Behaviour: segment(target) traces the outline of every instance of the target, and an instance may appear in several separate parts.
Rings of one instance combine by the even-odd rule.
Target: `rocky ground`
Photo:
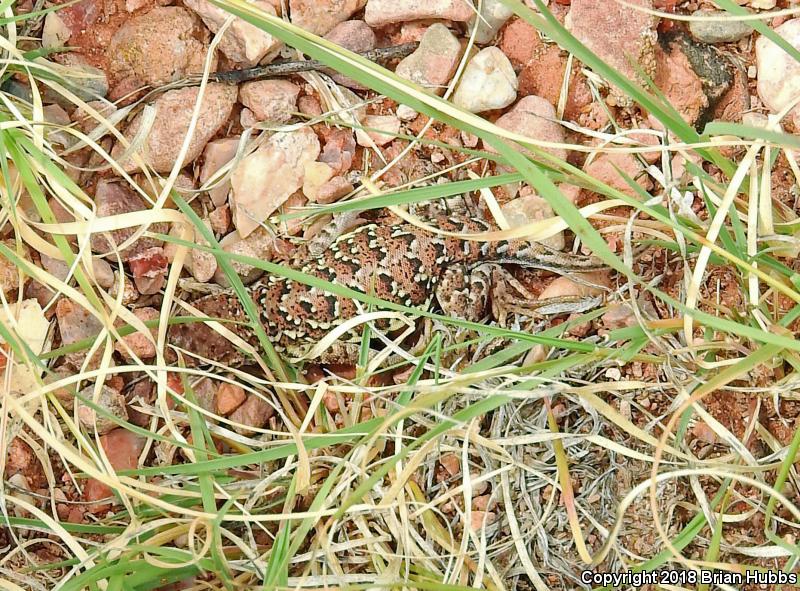
[[[289,258],[298,241],[316,238],[331,218],[280,221],[274,216],[362,196],[361,179],[368,175],[385,189],[430,185],[505,172],[489,160],[471,157],[464,149],[494,150],[479,139],[379,95],[347,76],[326,70],[234,84],[212,81],[202,88],[185,82],[204,73],[227,72],[302,57],[275,37],[235,18],[212,51],[211,42],[227,15],[207,0],[81,0],[30,24],[31,46],[54,50],[49,59],[72,69],[72,90],[87,103],[81,109],[49,92],[43,92],[45,120],[90,133],[119,166],[110,167],[96,149],[74,149],[76,136],[53,131],[48,138],[61,151],[66,172],[93,199],[88,205],[99,218],[152,210],[166,181],[176,188],[226,251],[278,262]],[[497,0],[483,0],[480,20],[465,0],[254,0],[254,5],[357,53],[418,41],[411,55],[384,64],[397,74],[508,130],[547,143],[543,150],[632,197],[641,196],[625,179],[626,175],[654,197],[689,187],[698,155],[692,150],[666,152],[655,148],[674,139],[654,116]],[[732,122],[763,129],[768,115],[787,110],[781,125],[788,133],[800,133],[800,109],[789,107],[800,91],[800,64],[743,22],[727,19],[710,0],[629,0],[636,8],[608,0],[550,0],[549,11],[587,48],[630,80],[653,83],[687,124],[700,131],[710,122]],[[0,257],[0,284],[7,299],[36,302],[56,328],[51,346],[69,350],[53,361],[51,382],[100,366],[155,360],[157,322],[176,248],[153,234],[180,236],[180,227],[157,215],[146,236],[135,226],[90,236],[95,283],[153,329],[132,333],[116,342],[110,358],[69,347],[101,334],[103,324],[72,299],[29,277],[20,290],[13,262]],[[42,508],[54,497],[57,518],[73,524],[96,523],[110,512],[112,488],[94,479],[75,481],[56,454],[48,456],[36,434],[22,428],[8,445],[4,478]],[[763,397],[743,387],[714,392],[705,402],[708,412],[757,456],[789,444],[800,409],[792,398]],[[201,407],[235,422],[238,434],[253,434],[246,428],[284,430],[274,408],[239,383],[204,379],[192,388]],[[186,461],[177,450],[154,449],[146,438],[99,417],[91,407],[79,403],[76,416],[83,428],[96,430],[110,465],[118,471],[137,467],[147,446],[146,465]],[[156,383],[141,371],[110,374],[96,399],[111,415],[151,429]],[[497,497],[488,486],[475,492],[471,517],[475,530],[488,525],[495,548],[490,552],[511,588],[533,588],[518,559]],[[616,501],[648,474],[649,465],[636,460],[610,478],[611,460],[599,456],[572,485],[602,505],[600,527],[607,527]],[[532,542],[532,554],[548,587],[574,588],[577,564],[567,522],[554,515],[545,539]],[[492,189],[502,212],[513,227],[555,216],[551,206],[530,187],[517,182]],[[632,397],[608,401],[634,424],[659,436],[654,424],[673,408],[674,392],[643,387]],[[713,312],[741,310],[745,303],[738,275],[722,264],[710,267],[702,288],[702,309]],[[228,283],[214,256],[196,249],[187,256],[177,290],[187,300]],[[680,300],[685,269],[680,261],[656,247],[635,260],[635,270]],[[629,551],[626,560],[651,557],[660,550],[645,497],[635,505],[619,543]],[[771,190],[776,209],[798,215],[796,180],[785,154],[779,153],[773,167]],[[536,298],[586,296],[585,286],[548,273],[519,276]],[[638,323],[631,308],[619,304],[594,320],[570,329],[570,338],[582,339]],[[429,475],[426,492],[431,499],[461,482],[460,457],[444,454]],[[687,522],[688,484],[664,487],[665,520],[674,534]],[[687,432],[688,447],[701,458],[724,454],[718,435],[700,420]],[[659,368],[636,360],[601,378],[657,384],[665,379]],[[609,209],[594,222],[615,251],[623,252],[623,232],[618,223],[628,208]],[[614,426],[595,429],[572,402],[557,416],[563,427],[625,438]],[[31,247],[23,253],[31,261],[62,281],[72,276],[64,261]],[[784,13],[763,22],[800,50],[800,19]],[[525,473],[515,482],[537,506],[548,504],[553,488]],[[765,542],[763,528],[748,520],[733,524],[729,544],[740,538],[750,547]],[[602,151],[615,134],[655,150],[636,154]],[[581,208],[605,197],[564,182],[561,193]],[[795,8],[789,0],[738,0],[752,12]],[[344,378],[354,377],[354,368],[306,366],[305,380],[313,383],[331,369]],[[75,222],[78,211],[53,198],[49,203],[59,223]],[[549,246],[568,252],[576,238],[568,230],[548,237]],[[703,220],[710,217],[704,199],[694,192],[686,206]],[[6,81],[4,91],[28,99],[31,93],[22,78]],[[324,406],[341,425],[345,400],[328,395]],[[656,318],[673,317],[661,302],[644,299],[641,304]],[[258,278],[259,270],[238,263],[234,266],[246,284]],[[766,387],[782,375],[767,368],[752,388]],[[64,555],[48,546],[34,548],[44,563]],[[735,161],[744,155],[745,146],[725,146],[722,153]],[[120,133],[97,133],[102,117],[117,124]],[[750,561],[726,545],[721,561]],[[687,557],[702,558],[706,547],[700,542],[685,550]],[[54,393],[61,402],[71,402],[74,393],[63,387]],[[604,542],[598,527],[588,540],[595,551]],[[722,182],[723,172],[705,161],[704,170]],[[493,458],[478,458],[476,469],[490,471]],[[168,384],[180,393],[186,389],[175,373]],[[573,318],[568,314],[548,318],[548,327]],[[268,129],[254,151],[247,142]],[[200,230],[187,239],[207,245]],[[6,226],[4,241],[13,248],[14,237]],[[792,527],[777,532],[794,541]],[[455,508],[443,506],[444,515],[457,516]],[[169,199],[154,208],[175,209]],[[743,499],[730,511],[749,509]],[[423,138],[413,144],[399,136]],[[82,390],[91,399],[94,384]]]

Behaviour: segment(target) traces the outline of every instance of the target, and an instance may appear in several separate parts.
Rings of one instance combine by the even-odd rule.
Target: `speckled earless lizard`
[[[394,217],[363,225],[335,240],[324,252],[314,255],[305,245],[299,248],[291,267],[309,275],[368,294],[389,302],[426,310],[437,309],[445,314],[477,322],[493,311],[496,318],[501,303],[497,288],[511,278],[502,265],[511,264],[543,269],[565,274],[603,268],[595,258],[571,255],[526,241],[481,242],[448,237],[428,232]],[[261,321],[276,350],[290,357],[302,357],[332,329],[360,313],[356,302],[283,277],[269,276],[249,288]],[[168,332],[171,344],[214,360],[233,365],[243,362],[242,354],[224,337],[204,323],[176,324]],[[257,341],[247,325],[247,317],[235,294],[221,293],[202,297],[192,304],[209,317],[240,322],[227,324],[228,328],[257,347]],[[345,334],[316,361],[326,363],[349,363],[356,360],[361,337],[361,327]],[[462,220],[441,214],[435,217],[433,223],[442,230],[461,233],[476,233],[494,229],[486,222],[470,219]],[[379,323],[377,328],[392,329]]]

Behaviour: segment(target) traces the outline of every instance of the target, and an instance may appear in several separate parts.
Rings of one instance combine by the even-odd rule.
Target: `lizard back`
[[[321,254],[313,255],[306,246],[301,246],[289,267],[308,275],[370,295],[385,301],[410,307],[429,309],[434,298],[436,285],[445,270],[456,265],[468,266],[486,262],[510,263],[547,269],[563,268],[565,257],[576,271],[598,266],[593,262],[523,241],[480,242],[435,234],[394,218],[383,218],[375,222],[363,225],[339,237]],[[282,276],[271,275],[250,286],[249,291],[259,313],[259,319],[276,350],[301,357],[332,329],[360,313],[356,301]],[[242,356],[229,341],[205,324],[180,324],[170,328],[169,343],[231,365],[242,362]],[[247,317],[236,295],[227,292],[201,298],[193,303],[199,310],[210,317],[239,322],[228,327],[256,347],[256,336],[246,325]],[[432,221],[438,229],[456,233],[479,233],[495,228],[485,221],[467,218],[461,219],[439,214]],[[352,333],[343,338],[351,342],[358,342],[360,334]]]

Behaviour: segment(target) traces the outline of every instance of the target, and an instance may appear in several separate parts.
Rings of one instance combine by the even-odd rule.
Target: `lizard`
[[[445,314],[476,322],[485,318],[497,295],[493,290],[509,276],[501,271],[504,265],[511,264],[553,271],[562,274],[586,272],[605,268],[596,258],[569,255],[538,243],[521,240],[482,242],[428,232],[392,216],[359,226],[334,240],[326,250],[318,253],[304,244],[299,247],[289,267],[311,276],[369,294],[386,301],[428,311],[437,306]],[[259,320],[278,353],[301,358],[331,330],[360,313],[354,301],[281,276],[270,275],[250,286],[248,292],[259,314]],[[240,365],[244,356],[223,336],[204,323],[175,324],[169,329],[168,343],[192,352],[202,352],[204,357],[231,365]],[[192,303],[200,312],[214,319],[236,321],[225,326],[256,347],[258,342],[248,324],[248,317],[236,295],[228,291],[203,297]],[[318,361],[322,363],[351,363],[357,359],[361,336],[361,328],[346,332]],[[457,217],[440,213],[433,218],[440,230],[463,234],[483,232],[497,228],[483,220]]]

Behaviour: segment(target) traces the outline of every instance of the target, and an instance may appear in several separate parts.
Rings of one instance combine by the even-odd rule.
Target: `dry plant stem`
[[[322,63],[315,60],[299,60],[295,61],[286,61],[240,70],[213,73],[209,77],[209,81],[237,84],[248,81],[259,80],[279,76],[284,76],[313,71],[323,71],[329,69]],[[359,54],[366,59],[379,63],[408,56],[419,46],[417,41],[403,44],[375,49]]]

